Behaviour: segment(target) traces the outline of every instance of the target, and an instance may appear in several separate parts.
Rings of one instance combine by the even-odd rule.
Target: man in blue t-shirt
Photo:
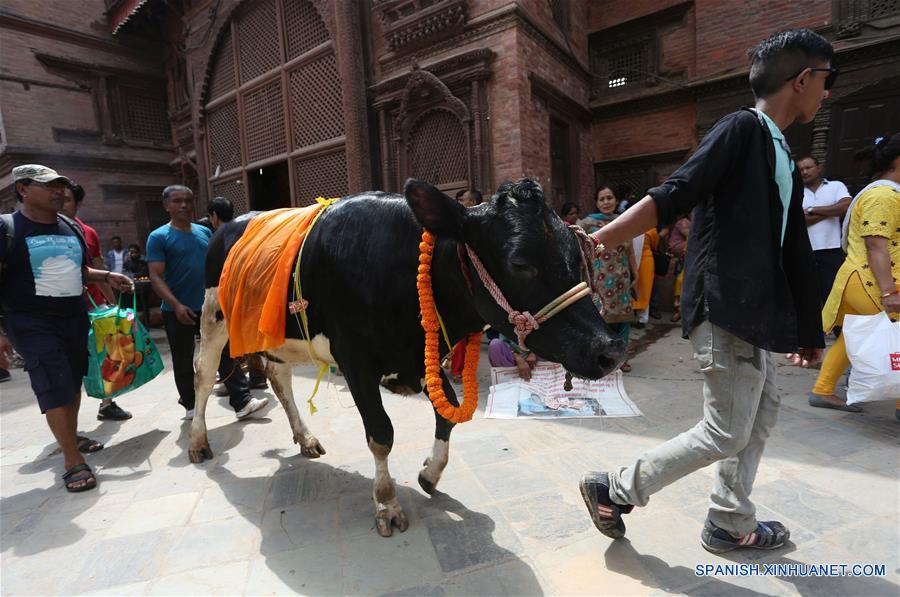
[[[13,346],[24,359],[34,393],[63,454],[65,470],[63,480],[68,491],[75,492],[91,489],[98,483],[82,454],[96,451],[104,447],[99,443],[76,434],[82,381],[88,369],[88,317],[82,296],[86,282],[106,282],[114,289],[124,292],[133,292],[132,281],[123,275],[90,267],[83,232],[75,221],[60,215],[66,191],[73,185],[70,180],[45,166],[30,164],[13,168],[14,191],[19,204],[18,211],[0,222],[0,302],[4,318],[4,329],[0,331],[0,368],[8,368]]]
[[[193,361],[195,345],[195,335],[199,329],[199,316],[203,306],[205,291],[205,262],[208,244],[212,233],[207,227],[192,223],[193,209],[193,193],[187,186],[173,185],[163,190],[163,206],[170,217],[170,222],[151,232],[148,239],[146,260],[153,289],[162,300],[161,309],[172,358],[176,386],[179,394],[179,402],[186,410],[188,419],[192,419],[195,401]],[[268,398],[251,398],[245,375],[231,375],[238,365],[223,351],[218,373],[229,391],[230,403],[240,420],[268,404]]]

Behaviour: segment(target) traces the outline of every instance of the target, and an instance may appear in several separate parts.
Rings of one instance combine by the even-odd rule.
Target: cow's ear
[[[447,196],[431,185],[425,182],[413,179],[407,179],[404,192],[407,201],[414,213],[417,220],[428,230],[438,236],[448,236],[459,238],[465,216],[465,207],[454,199]]]

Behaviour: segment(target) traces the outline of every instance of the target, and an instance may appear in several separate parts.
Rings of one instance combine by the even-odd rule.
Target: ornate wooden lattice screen
[[[247,172],[287,163],[290,180],[290,202],[295,205],[309,204],[318,196],[341,196],[347,193],[346,148],[341,80],[331,36],[315,5],[308,0],[250,0],[242,6],[222,33],[212,58],[207,98],[206,139],[210,188],[213,192],[227,196],[235,203],[236,213],[244,213],[254,202]]]
[[[249,204],[246,191],[246,186],[240,178],[224,182],[218,182],[212,186],[212,196],[222,196],[231,200],[234,206],[235,214],[242,214],[249,211]]]
[[[410,130],[408,145],[409,164],[411,176],[428,181],[442,189],[455,189],[467,187],[468,177],[468,156],[466,139],[461,122],[450,112],[440,109],[434,109],[423,114]]]

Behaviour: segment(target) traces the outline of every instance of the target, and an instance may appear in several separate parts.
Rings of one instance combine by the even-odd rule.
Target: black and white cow
[[[409,523],[396,498],[387,460],[394,440],[393,427],[383,407],[378,384],[400,394],[421,393],[424,375],[424,333],[421,327],[416,281],[420,240],[423,226],[437,236],[432,265],[433,291],[437,308],[454,343],[488,324],[509,337],[516,337],[506,312],[499,307],[475,274],[467,276],[462,269],[472,266],[457,245],[464,243],[472,248],[513,308],[533,313],[581,281],[581,253],[576,237],[546,203],[539,183],[526,179],[502,185],[489,202],[468,210],[427,183],[407,180],[404,195],[372,191],[345,197],[327,210],[311,231],[302,252],[300,270],[303,298],[307,300],[311,347],[316,357],[340,366],[363,421],[368,446],[375,458],[374,498],[376,527],[380,535],[391,536],[393,525],[404,531]],[[543,324],[527,337],[527,346],[544,359],[560,363],[575,376],[597,379],[613,371],[623,361],[626,345],[608,330],[590,299],[584,297]],[[227,254],[254,215],[249,213],[221,227],[211,239],[207,261],[207,291],[201,318],[202,342],[196,365],[196,409],[190,432],[189,458],[195,463],[211,457],[205,420],[205,408],[227,333],[219,308],[217,286]],[[291,389],[291,364],[310,361],[310,352],[294,315],[287,315],[286,344],[268,352],[267,376],[288,417],[295,441],[305,456],[315,459],[326,452],[301,419]],[[448,461],[449,439],[453,425],[436,413],[435,446],[418,478],[421,487],[431,495]],[[442,371],[444,390],[449,401],[456,406],[455,392]]]

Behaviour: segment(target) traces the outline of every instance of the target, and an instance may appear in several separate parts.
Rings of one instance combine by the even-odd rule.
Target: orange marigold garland
[[[434,247],[434,237],[429,231],[423,231],[420,251],[417,281],[417,286],[422,319],[422,326],[425,331],[425,379],[429,397],[436,411],[445,419],[454,423],[461,423],[471,420],[477,406],[478,396],[477,367],[480,355],[481,333],[470,334],[467,339],[463,373],[463,386],[464,402],[458,407],[453,406],[447,399],[443,389],[440,371],[440,356],[438,331],[440,326],[434,301],[430,271]]]

